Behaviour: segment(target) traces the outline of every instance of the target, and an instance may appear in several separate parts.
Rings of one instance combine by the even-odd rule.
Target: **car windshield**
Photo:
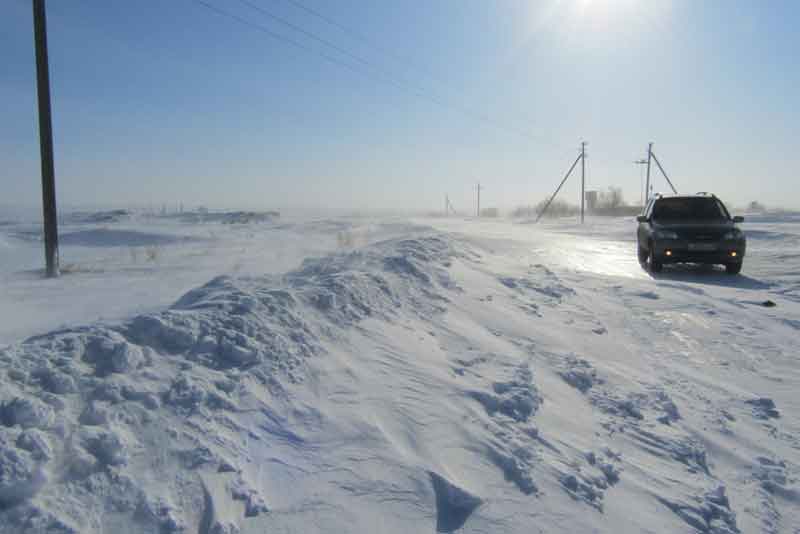
[[[719,220],[728,218],[726,213],[718,201],[714,198],[692,197],[685,197],[681,198],[667,198],[659,200],[655,205],[653,211],[653,219],[674,221],[679,220]]]

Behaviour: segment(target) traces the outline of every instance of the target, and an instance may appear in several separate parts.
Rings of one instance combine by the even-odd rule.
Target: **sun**
[[[526,37],[532,39],[538,35],[551,34],[569,41],[585,36],[611,38],[622,29],[628,30],[648,17],[645,11],[646,5],[640,0],[546,0],[542,2],[536,1],[529,2],[528,28]]]

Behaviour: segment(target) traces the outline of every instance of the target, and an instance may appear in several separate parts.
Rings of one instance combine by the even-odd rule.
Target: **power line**
[[[195,3],[219,15],[227,18],[244,25],[248,26],[269,36],[275,39],[289,44],[310,53],[315,53],[319,55],[329,62],[339,65],[359,74],[364,74],[353,68],[352,65],[334,56],[321,51],[315,50],[298,41],[286,36],[273,31],[265,26],[255,23],[228,11],[221,9],[214,5],[204,0],[190,0]]]
[[[364,33],[347,26],[297,0],[283,0],[288,3],[316,18],[338,29],[356,39],[378,49],[411,67],[420,71],[425,71],[425,76],[432,80],[445,85],[449,85],[449,83],[438,76],[430,69],[422,66],[408,57],[398,53],[390,48],[380,45],[366,36]]]
[[[289,44],[310,53],[316,54],[328,61],[362,76],[384,83],[445,108],[458,112],[465,116],[492,126],[497,129],[510,134],[540,141],[560,149],[563,148],[540,135],[535,135],[530,132],[507,126],[484,114],[456,104],[449,103],[438,96],[426,92],[394,78],[382,69],[378,69],[369,61],[297,25],[254,4],[248,0],[238,0],[242,3],[284,25],[352,59],[370,70],[365,72],[354,65],[322,50],[314,49],[299,41],[278,33],[260,24],[256,23],[216,6],[205,0],[191,0],[197,4],[219,15],[259,31],[273,38]]]
[[[286,19],[267,10],[248,0],[239,0],[239,2],[285,26],[286,26],[297,32],[326,46],[327,46],[369,68],[374,68],[368,61],[352,53],[346,49],[299,26]]]
[[[388,47],[383,46],[360,31],[344,24],[298,0],[282,0],[287,3],[308,14],[340,30],[350,36],[377,49],[412,68],[429,79],[444,86],[452,92],[458,92],[453,90],[452,84],[440,77],[431,69],[413,60],[407,56],[400,54]],[[541,140],[560,150],[566,148],[566,145],[558,145],[541,137]],[[643,15],[636,13],[645,24],[653,24],[653,20],[647,18]],[[594,159],[610,164],[610,160],[602,157],[598,159],[595,155]],[[252,6],[252,1],[240,0],[256,9],[262,9]],[[272,0],[277,3],[281,0]],[[663,34],[665,29],[660,28]],[[270,14],[269,16],[276,18]],[[521,123],[525,121],[517,121]]]
[[[284,0],[299,9],[335,27],[354,38],[363,42],[405,64],[420,73],[427,78],[445,87],[452,93],[460,93],[452,88],[452,84],[436,74],[432,69],[425,67],[421,67],[420,64],[401,54],[389,48],[376,43],[361,32],[345,25],[297,0]],[[266,14],[272,18],[277,20],[279,17],[271,13],[266,13],[264,9],[253,5],[252,1],[248,0],[240,0],[240,1],[261,12]],[[565,148],[541,136],[539,140],[543,141],[558,149]],[[522,135],[529,136],[524,130],[519,130]],[[306,30],[299,30],[307,34]]]
[[[275,39],[291,45],[311,54],[315,54],[327,61],[344,68],[363,77],[389,85],[418,97],[423,98],[443,107],[448,107],[446,103],[434,97],[425,94],[411,87],[400,84],[378,71],[377,73],[361,70],[354,65],[322,50],[318,50],[310,47],[300,41],[276,32],[267,27],[220,8],[204,0],[191,0],[197,4],[219,15],[261,32]],[[367,61],[319,37],[317,40],[350,57],[374,71],[374,67]],[[278,18],[274,20],[284,20]]]
[[[280,23],[353,59],[387,78],[387,82],[403,90],[409,90],[421,97],[433,100],[439,105],[453,109],[471,117],[488,123],[507,132],[531,138],[537,138],[549,143],[553,146],[558,146],[541,136],[535,136],[529,132],[509,127],[498,122],[483,114],[461,106],[448,103],[436,95],[425,95],[423,91],[404,82],[399,82],[391,77],[391,73],[383,69],[376,68],[371,62],[340,46],[301,27],[282,17],[271,12],[249,0],[238,0],[243,4]],[[299,6],[299,2],[292,2]],[[403,84],[407,87],[399,87]]]

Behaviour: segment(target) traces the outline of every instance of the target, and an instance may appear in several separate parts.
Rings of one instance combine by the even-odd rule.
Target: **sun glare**
[[[642,3],[638,0],[552,0],[545,2],[529,2],[528,27],[526,31],[527,40],[534,39],[538,35],[552,34],[560,41],[569,42],[581,37],[605,41],[615,39],[621,30],[628,31],[635,29],[643,23],[648,16],[642,12]]]

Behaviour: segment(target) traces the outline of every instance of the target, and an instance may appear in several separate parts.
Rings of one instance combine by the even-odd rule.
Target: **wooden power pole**
[[[581,224],[585,223],[584,222],[585,200],[585,147],[587,143],[584,140],[581,144],[581,163],[582,167],[581,171],[582,175],[581,180]]]
[[[577,157],[567,172],[557,188],[553,194],[548,200],[542,209],[539,213],[535,222],[538,223],[549,207],[573,171],[578,162],[583,159],[584,154],[582,148],[582,152]]]
[[[646,205],[645,199],[644,180],[643,171],[640,171],[640,178],[641,198],[640,200],[643,210]],[[639,165],[646,165],[648,162],[644,159],[634,160],[633,163]]]
[[[648,146],[648,155],[646,165],[647,165],[646,170],[646,176],[645,199],[645,206],[649,200],[650,196],[650,176],[652,153],[652,149],[653,143],[651,142]]]
[[[44,235],[47,277],[59,277],[59,264],[57,218],[52,130],[50,90],[45,0],[33,0],[33,9],[37,79],[40,146],[42,182]]]

